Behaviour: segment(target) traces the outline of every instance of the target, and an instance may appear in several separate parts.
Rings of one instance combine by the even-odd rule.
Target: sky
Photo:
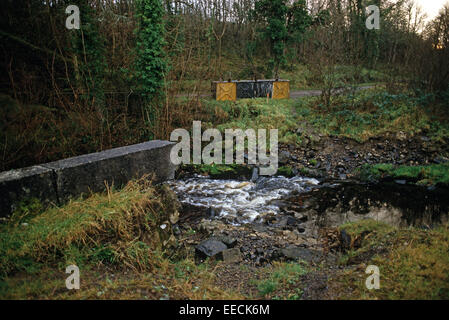
[[[423,9],[427,14],[428,16],[428,20],[430,20],[437,16],[439,11],[448,0],[416,0],[416,1]]]

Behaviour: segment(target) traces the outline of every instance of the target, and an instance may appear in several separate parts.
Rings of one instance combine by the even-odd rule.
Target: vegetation
[[[83,299],[115,299],[138,298],[157,299],[167,297],[181,299],[218,298],[239,298],[238,294],[223,291],[213,285],[213,275],[206,265],[197,266],[189,255],[178,247],[169,227],[162,229],[161,225],[170,223],[177,215],[176,203],[168,189],[163,187],[154,187],[147,181],[143,180],[129,183],[121,192],[111,188],[106,194],[95,194],[87,199],[74,201],[62,207],[56,207],[43,211],[37,206],[30,207],[32,213],[25,217],[17,215],[9,224],[0,226],[0,299],[56,298]],[[81,279],[83,290],[71,292],[65,288],[65,268],[73,263],[82,270]]]
[[[443,139],[448,136],[447,118],[440,117],[440,112],[445,109],[445,104],[432,102],[432,97],[416,96],[410,93],[404,92],[400,94],[390,94],[382,90],[368,90],[332,98],[327,108],[316,98],[301,99],[295,106],[298,119],[305,121],[323,134],[346,137],[362,142],[374,137],[378,137],[390,133],[404,132],[411,136],[419,134],[426,134],[436,141]]]
[[[381,137],[390,133],[395,134],[401,131],[409,136],[425,135],[436,142],[444,142],[449,136],[449,128],[447,119],[442,113],[445,109],[445,104],[437,101],[433,95],[423,96],[406,91],[399,94],[390,94],[381,89],[372,89],[343,94],[331,98],[329,107],[325,108],[319,97],[306,97],[296,100],[243,99],[235,102],[222,102],[202,100],[202,113],[191,116],[203,120],[203,128],[216,127],[223,132],[228,128],[262,128],[266,129],[277,128],[279,132],[279,139],[280,143],[300,144],[304,137],[296,132],[300,125],[306,123],[312,133],[350,138],[360,142],[364,142],[373,137]]]
[[[253,170],[249,166],[233,164],[229,165],[221,164],[214,164],[210,165],[184,165],[183,169],[187,171],[193,172],[198,174],[207,175],[214,179],[232,179],[238,177],[243,177],[250,178]]]
[[[136,65],[136,79],[144,98],[145,116],[151,129],[154,125],[153,124],[159,113],[154,110],[156,105],[161,101],[154,100],[162,95],[161,89],[163,88],[167,65],[166,67],[165,53],[163,49],[165,43],[163,35],[164,31],[163,18],[164,10],[161,1],[157,0],[139,0],[136,7],[137,17],[139,24],[137,31],[137,39],[136,54],[137,58]]]
[[[393,300],[442,299],[449,299],[448,275],[449,261],[447,254],[449,243],[449,231],[447,226],[443,226],[430,230],[424,230],[420,228],[398,228],[371,220],[362,220],[342,225],[337,229],[344,230],[352,237],[351,248],[343,254],[337,263],[339,267],[330,269],[323,265],[312,266],[302,262],[277,263],[271,267],[267,267],[261,270],[261,274],[269,274],[262,280],[254,280],[261,296],[265,298],[276,299],[301,299],[303,296],[306,276],[324,272],[328,272],[327,289],[324,298],[333,299],[389,299]],[[367,276],[365,270],[370,265],[379,266],[380,276],[380,290],[367,290],[365,283]]]
[[[339,227],[348,232],[353,238],[360,237],[364,234],[360,249],[354,249],[347,253],[347,259],[342,263],[355,266],[334,279],[340,284],[338,288],[350,288],[351,294],[347,296],[341,296],[341,298],[363,299],[449,299],[448,275],[449,261],[447,254],[449,246],[449,231],[447,225],[431,230],[425,230],[412,228],[402,229],[396,228],[370,220],[366,220]],[[365,286],[366,275],[364,271],[368,265],[377,265],[380,270],[380,290],[367,290]]]
[[[82,266],[89,262],[111,263],[115,262],[141,269],[150,268],[148,253],[150,246],[162,251],[162,241],[154,232],[166,217],[161,216],[167,210],[161,202],[164,195],[149,187],[141,187],[137,183],[128,185],[123,192],[110,191],[107,195],[96,194],[85,200],[75,201],[61,208],[56,207],[39,214],[29,214],[25,222],[11,220],[9,225],[2,225],[2,252],[1,275],[5,276],[13,272],[32,270],[38,270],[44,260],[45,265],[60,262]],[[151,232],[145,243],[143,238],[138,237],[139,233]],[[120,242],[129,244],[124,248]]]
[[[276,263],[267,271],[269,275],[267,279],[256,281],[260,295],[265,298],[277,299],[300,300],[302,293],[301,289],[298,285],[301,276],[308,272],[307,265],[301,262]]]
[[[12,0],[3,2],[0,14],[0,171],[23,167],[154,139],[167,139],[175,128],[191,129],[193,120],[202,120],[202,129],[278,129],[280,145],[294,148],[300,146],[314,149],[321,138],[348,138],[360,143],[387,137],[421,138],[427,144],[439,146],[449,144],[449,5],[445,5],[433,20],[427,21],[420,7],[412,0],[355,1],[253,0],[91,0],[58,0],[46,1]],[[168,188],[153,185],[146,179],[132,182],[119,191],[107,186],[107,192],[46,209],[37,199],[23,199],[10,219],[0,226],[0,298],[134,299],[235,299],[253,297],[215,285],[214,272],[218,262],[195,263],[192,253],[175,239],[171,227],[178,218],[178,203]],[[341,226],[354,240],[339,262],[339,270],[325,270],[302,262],[274,264],[260,269],[265,278],[248,281],[257,288],[257,298],[302,299],[305,277],[311,273],[329,271],[333,277],[329,297],[361,299],[449,299],[448,256],[449,234],[447,224],[434,229],[397,228],[370,221],[362,221]],[[269,78],[290,78],[291,90],[318,90],[315,95],[292,100],[244,99],[233,102],[220,102],[204,97],[213,80]],[[361,180],[404,179],[426,186],[449,186],[449,163],[415,166],[403,166],[381,163],[358,168]],[[253,174],[249,165],[187,165],[183,169],[221,179]],[[83,291],[69,292],[65,287],[65,269],[70,263],[82,267]],[[381,290],[369,291],[364,287],[365,269],[368,264],[379,265],[381,273]],[[381,29],[366,29],[366,6],[372,3],[380,5]],[[80,29],[65,29],[66,6],[78,5],[81,15]],[[310,166],[321,167],[322,158],[313,151],[307,155]],[[293,176],[292,167],[278,168],[278,175]],[[301,174],[306,175],[313,170],[301,168]],[[187,234],[197,236],[193,228]]]
[[[362,1],[329,1],[320,7],[316,2],[251,0],[215,1],[208,0],[190,1],[131,0],[78,2],[81,12],[81,30],[66,30],[65,25],[67,0],[44,2],[6,1],[0,22],[2,43],[0,72],[2,117],[0,143],[2,152],[1,169],[6,170],[144,141],[153,138],[167,139],[174,128],[189,128],[192,120],[208,113],[198,95],[209,90],[211,80],[227,79],[262,78],[268,73],[292,79],[292,88],[322,89],[322,95],[314,104],[322,106],[322,114],[309,119],[326,131],[366,139],[365,128],[377,135],[386,131],[388,115],[395,131],[398,112],[404,114],[415,103],[406,100],[383,103],[381,95],[376,98],[375,108],[383,107],[382,126],[376,129],[378,119],[370,117],[368,110],[359,114],[356,108],[371,101],[342,103],[330,95],[335,88],[371,83],[384,83],[388,96],[400,95],[402,91],[415,92],[416,99],[425,99],[431,94],[436,98],[427,108],[447,102],[448,67],[447,23],[448,9],[444,8],[434,20],[425,24],[421,10],[411,1],[401,1],[394,5],[389,1],[381,1],[381,30],[367,30],[364,24],[366,13]],[[290,142],[296,138],[289,135],[281,138]],[[414,112],[411,116],[422,116],[421,112]],[[445,120],[442,112],[436,120]],[[343,122],[351,125],[339,128]],[[341,107],[337,116],[335,106]]]
[[[286,65],[286,60],[285,53],[287,44],[293,45],[301,43],[304,38],[304,34],[309,24],[311,19],[308,14],[305,1],[303,0],[295,2],[291,6],[287,5],[287,0],[260,0],[255,2],[255,9],[253,14],[256,21],[263,21],[266,26],[260,30],[262,39],[270,43],[270,54],[269,67],[265,75],[270,79],[274,74],[274,78],[279,78],[279,67]]]
[[[153,187],[142,181],[130,183],[123,191],[110,190],[107,194],[93,195],[87,199],[74,201],[65,206],[42,211],[35,206],[35,215],[29,216],[24,220],[15,219],[15,223],[1,226],[1,265],[0,298],[19,299],[42,298],[87,299],[239,299],[246,296],[216,286],[213,273],[214,263],[208,262],[198,265],[172,241],[163,240],[170,239],[169,232],[164,234],[159,226],[175,209],[168,190]],[[449,230],[445,225],[432,230],[409,228],[397,228],[370,220],[364,220],[340,226],[354,239],[360,239],[359,243],[342,256],[339,263],[343,269],[332,276],[329,295],[342,299],[448,299],[448,267]],[[321,266],[311,266],[304,262],[276,262],[271,266],[260,270],[261,274],[268,275],[256,280],[247,279],[258,289],[259,296],[254,298],[287,299],[302,299],[304,286],[303,277],[312,272],[320,271]],[[65,266],[75,263],[83,268],[81,278],[83,290],[68,291],[65,287]],[[369,264],[380,266],[380,290],[367,290],[364,283],[366,276],[364,271]]]
[[[406,179],[424,185],[434,185],[439,184],[449,186],[449,163],[444,163],[442,164],[436,164],[425,166],[395,166],[391,164],[386,164],[366,165],[361,168],[360,171],[361,178],[365,180],[374,180],[390,178],[391,179]]]

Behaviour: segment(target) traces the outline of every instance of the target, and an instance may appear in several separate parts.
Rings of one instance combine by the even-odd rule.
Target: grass
[[[154,189],[145,189],[144,193],[135,185],[131,184],[122,192],[111,191],[108,195],[95,194],[85,200],[74,201],[68,205],[60,208],[52,208],[28,220],[27,225],[11,225],[1,226],[1,260],[0,274],[4,276],[15,271],[29,271],[30,265],[34,269],[39,269],[43,264],[54,263],[62,259],[64,263],[72,263],[80,265],[97,260],[102,261],[106,260],[111,261],[119,260],[123,263],[136,266],[141,263],[142,268],[146,263],[143,252],[147,251],[149,247],[155,245],[155,249],[160,248],[158,243],[154,241],[148,241],[144,242],[135,235],[141,232],[156,230],[157,223],[161,223],[162,205]],[[161,207],[150,216],[146,211],[149,205]],[[121,243],[128,243],[127,247],[121,247]],[[132,261],[138,257],[143,259],[140,261]]]
[[[343,263],[347,265],[355,264],[355,268],[351,268],[338,276],[335,281],[340,285],[336,288],[344,289],[350,289],[351,295],[339,298],[365,299],[449,299],[449,227],[445,225],[433,230],[425,230],[412,228],[400,229],[370,220],[364,220],[339,227],[345,230],[354,238],[359,237],[363,239],[360,248],[350,251]],[[366,275],[365,270],[368,265],[377,265],[380,270],[380,290],[368,290],[365,286]]]
[[[277,175],[288,177],[292,177],[294,176],[293,169],[289,166],[282,166],[278,168]]]
[[[449,123],[444,104],[431,95],[416,95],[409,92],[398,94],[390,94],[383,90],[377,89],[371,89],[349,94],[332,97],[330,106],[324,106],[319,97],[304,97],[296,100],[244,99],[233,102],[224,102],[208,100],[201,100],[201,114],[194,116],[202,121],[202,129],[218,128],[224,137],[225,129],[278,129],[279,144],[287,144],[300,145],[308,141],[315,143],[318,137],[329,136],[352,139],[361,143],[373,138],[391,137],[400,132],[405,133],[407,137],[420,136],[427,136],[432,144],[443,145],[449,141]],[[447,181],[446,167],[430,167],[430,174],[424,174],[422,184],[442,182]],[[201,167],[200,172],[221,176],[229,175],[236,169],[228,166],[213,165]],[[404,169],[398,169],[397,176],[405,174]],[[316,165],[316,158],[309,161],[312,166]],[[428,168],[423,169],[426,173]]]
[[[286,144],[300,144],[307,135],[318,134],[350,138],[359,142],[364,142],[373,137],[379,137],[392,133],[405,132],[408,136],[421,135],[427,135],[433,142],[444,143],[449,136],[449,119],[444,112],[445,106],[431,95],[416,95],[406,92],[399,94],[391,94],[379,89],[362,90],[356,93],[332,97],[329,107],[323,104],[320,97],[305,97],[294,100],[243,99],[235,102],[222,102],[207,100],[203,100],[203,128],[217,128],[223,132],[227,128],[254,129],[279,129],[279,142]],[[297,135],[296,130],[303,124],[307,124],[307,130],[301,135]]]
[[[443,142],[449,135],[449,122],[447,116],[441,116],[444,105],[437,102],[431,97],[417,97],[409,93],[397,94],[389,94],[384,91],[371,89],[362,91],[352,94],[332,97],[330,106],[323,105],[319,97],[307,97],[297,100],[294,106],[298,115],[297,120],[305,122],[315,130],[325,135],[331,135],[350,138],[360,142],[364,142],[373,137],[379,137],[389,133],[397,133],[401,131],[411,136],[421,134],[429,136],[434,142]]]
[[[332,97],[329,105],[323,103],[320,97],[305,97],[295,100],[242,99],[235,102],[220,102],[204,99],[170,96],[169,102],[172,107],[167,115],[161,116],[161,124],[153,129],[140,113],[142,110],[129,109],[126,113],[118,106],[112,106],[109,118],[105,122],[96,111],[84,108],[69,110],[50,108],[44,106],[23,104],[5,95],[0,95],[0,104],[3,111],[0,121],[0,147],[2,151],[0,170],[7,170],[47,162],[78,155],[141,142],[154,138],[168,139],[171,132],[177,128],[191,128],[192,120],[202,120],[204,129],[217,128],[222,131],[229,128],[251,129],[279,129],[279,143],[290,144],[301,144],[308,135],[298,135],[296,131],[301,123],[306,123],[310,130],[309,134],[331,135],[350,138],[360,142],[389,133],[405,132],[409,135],[427,134],[434,142],[445,144],[449,135],[448,117],[444,103],[438,102],[432,94],[413,93],[390,94],[383,90],[364,90],[356,93]],[[306,67],[297,65],[296,69],[286,72],[284,78],[292,79],[292,90],[299,83],[307,88],[321,85],[312,81]],[[362,70],[362,77],[356,80],[360,83],[382,80],[382,73],[371,70]],[[345,81],[354,72],[350,67],[340,66],[335,69],[336,75]],[[187,87],[191,85],[192,80],[185,80]],[[239,71],[241,66],[232,64]],[[202,81],[202,85],[209,86],[206,81]]]
[[[383,178],[404,179],[412,181],[422,185],[437,185],[435,184],[449,185],[449,163],[445,163],[441,164],[436,164],[425,166],[395,166],[391,164],[364,165],[360,170],[360,177],[364,180],[377,180]]]
[[[209,116],[204,124],[204,128],[218,128],[223,134],[225,129],[255,129],[253,130],[262,129],[268,130],[273,129],[278,129],[278,135],[280,143],[293,143],[298,141],[298,137],[292,132],[296,125],[295,119],[292,115],[292,100],[278,100],[259,98],[257,99],[243,99],[233,102],[205,101],[204,110]]]
[[[55,207],[26,217],[26,224],[22,223],[23,216],[16,215],[16,220],[0,226],[0,299],[70,299],[108,299],[145,298],[158,299],[167,296],[171,298],[190,299],[240,298],[240,295],[217,288],[213,284],[214,276],[208,265],[196,266],[191,256],[179,246],[171,231],[170,222],[177,216],[177,206],[172,194],[166,186],[154,187],[146,179],[135,182],[131,182],[122,191],[111,190],[105,194],[95,194],[88,198],[74,201],[62,207]],[[81,291],[68,291],[65,287],[65,267],[72,264],[78,265],[81,273]],[[168,224],[167,228],[161,229],[161,224]],[[166,289],[157,291],[156,287]]]
[[[301,276],[307,273],[307,268],[304,263],[280,262],[275,262],[272,267],[268,267],[264,272],[268,275],[266,279],[258,281],[256,284],[260,295],[265,298],[278,299],[291,299],[295,300],[300,298],[302,294],[299,281]]]

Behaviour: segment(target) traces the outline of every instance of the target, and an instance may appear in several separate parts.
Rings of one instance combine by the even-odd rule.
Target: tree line
[[[336,85],[332,75],[337,65],[354,65],[354,78],[362,67],[374,69],[382,67],[389,71],[392,84],[403,81],[421,89],[432,91],[448,91],[449,75],[448,57],[449,5],[445,6],[434,20],[426,23],[424,12],[411,0],[193,0],[4,0],[2,6],[0,25],[1,50],[0,55],[0,72],[1,92],[25,103],[40,104],[66,111],[81,110],[94,110],[104,123],[119,113],[139,114],[151,128],[162,118],[169,121],[170,99],[184,91],[199,93],[210,80],[279,77],[280,70],[288,70],[299,64],[307,65],[324,86],[330,88]],[[81,30],[65,29],[66,9],[69,4],[80,7]],[[380,30],[368,30],[365,24],[367,17],[366,6],[376,4],[380,9]],[[158,135],[151,129],[151,136]]]

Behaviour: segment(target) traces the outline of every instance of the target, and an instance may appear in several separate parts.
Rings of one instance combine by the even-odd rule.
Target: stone
[[[278,218],[276,225],[280,228],[286,228],[289,224],[289,218],[293,218],[290,216],[282,216]],[[291,224],[291,221],[290,222]]]
[[[433,162],[437,164],[441,164],[445,163],[449,161],[449,159],[446,158],[442,156],[440,156],[435,158],[434,157]]]
[[[341,230],[340,233],[340,241],[341,245],[344,250],[350,249],[351,243],[351,237],[345,230]]]
[[[309,136],[310,141],[312,144],[316,144],[320,142],[321,140],[320,136],[318,135],[312,134],[310,135]]]
[[[293,246],[288,247],[280,250],[281,256],[288,260],[303,260],[307,262],[313,262],[315,263],[319,261],[322,257],[322,255],[318,252],[317,251],[305,248]]]
[[[222,252],[223,260],[224,262],[229,264],[232,263],[237,263],[243,260],[242,259],[242,258],[240,250],[237,248],[230,248],[232,249],[227,249]]]
[[[208,239],[202,242],[195,247],[196,253],[205,258],[209,257],[213,257],[222,258],[222,252],[228,249],[226,245],[222,242],[212,238],[213,239]]]
[[[237,240],[236,239],[229,236],[223,235],[219,235],[221,236],[215,236],[214,238],[219,241],[220,241],[225,244],[228,248],[232,248],[237,244]]]
[[[112,149],[100,152],[79,156],[45,164],[44,166],[54,171],[56,178],[56,184],[59,198],[63,201],[85,194],[92,192],[102,192],[105,188],[105,183],[119,187],[126,184],[133,179],[140,178],[146,174],[154,173],[156,183],[174,178],[175,166],[171,163],[170,156],[171,149],[175,143],[164,141],[160,141],[156,140],[135,145]]]
[[[258,172],[258,168],[254,167],[256,168],[253,168],[251,180],[251,182],[253,182],[257,181],[259,177]]]
[[[130,180],[142,178],[145,174],[155,174],[155,182],[160,182],[174,178],[176,166],[171,163],[170,156],[171,150],[174,145],[172,142],[155,140],[139,144],[112,149],[34,166],[0,173],[0,204],[1,208],[0,217],[5,217],[12,213],[17,203],[23,200],[35,198],[39,200],[44,204],[55,203],[60,205],[71,199],[93,192],[101,192],[105,190],[106,185],[120,187],[127,184]],[[172,218],[176,220],[177,216]]]
[[[302,137],[301,140],[301,146],[303,147],[307,147],[309,145],[310,141],[307,137]]]
[[[286,221],[286,225],[291,226],[295,226],[297,223],[296,219],[291,216],[287,216]]]
[[[278,159],[280,164],[287,164],[290,159],[291,155],[289,151],[283,150],[279,153],[279,155]]]
[[[177,210],[175,211],[170,215],[169,219],[171,224],[174,225],[178,223],[179,219],[179,213]]]
[[[407,135],[402,131],[398,132],[396,135],[396,139],[400,140],[398,141],[403,141],[407,140]]]
[[[59,204],[55,184],[55,178],[51,169],[41,166],[33,166],[26,168],[12,170],[0,173],[0,217],[7,217],[15,210],[19,202],[26,200],[37,199],[44,203],[52,203]]]
[[[223,221],[215,219],[213,220],[206,219],[202,219],[199,224],[198,226],[198,230],[209,234],[216,232],[216,231],[219,232],[224,229],[225,225]],[[233,218],[229,216],[224,217],[231,219],[227,222],[229,223],[233,222]]]
[[[307,215],[305,215],[301,213],[295,213],[294,216],[298,221],[303,222],[304,222],[308,221],[308,219]]]
[[[206,212],[207,216],[210,218],[214,218],[216,216],[216,212],[215,208],[211,207],[207,209]]]

